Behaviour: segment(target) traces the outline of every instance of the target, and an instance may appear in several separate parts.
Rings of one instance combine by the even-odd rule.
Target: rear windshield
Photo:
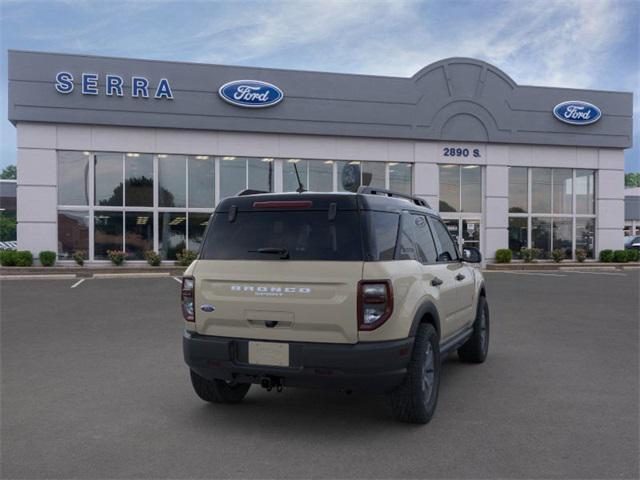
[[[363,261],[363,252],[359,216],[357,211],[338,211],[334,220],[330,221],[328,211],[258,211],[252,212],[240,211],[231,223],[227,213],[216,213],[210,226],[199,257],[205,260],[280,260],[285,258],[295,260]]]

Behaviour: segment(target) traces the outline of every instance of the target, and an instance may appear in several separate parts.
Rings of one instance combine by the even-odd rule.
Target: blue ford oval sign
[[[265,82],[254,80],[237,80],[225,84],[220,87],[219,92],[220,97],[227,102],[240,107],[257,108],[262,108],[272,106],[282,101],[284,94],[279,88],[272,84]]]
[[[582,101],[567,101],[559,104],[554,107],[553,112],[556,118],[563,122],[574,125],[584,125],[591,124],[599,120],[601,116],[601,110],[596,106],[590,103]]]

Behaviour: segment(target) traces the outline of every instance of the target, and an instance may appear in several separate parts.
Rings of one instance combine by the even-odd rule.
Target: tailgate
[[[195,293],[196,329],[199,334],[229,337],[289,341],[340,343],[357,343],[357,285],[362,276],[363,263],[359,261],[309,261],[199,260],[193,273],[196,285]]]

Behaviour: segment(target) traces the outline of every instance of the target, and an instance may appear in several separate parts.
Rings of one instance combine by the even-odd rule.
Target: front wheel
[[[238,403],[242,401],[250,388],[251,384],[245,383],[241,383],[231,384],[222,380],[215,379],[213,380],[207,380],[190,369],[191,383],[197,395],[204,401],[215,403],[225,403],[229,404]]]
[[[488,353],[490,325],[489,320],[489,310],[488,303],[483,295],[479,299],[476,317],[473,327],[473,332],[471,336],[463,346],[458,349],[458,356],[463,362],[472,363],[483,363],[486,359]]]
[[[412,355],[405,379],[399,387],[388,395],[395,418],[403,422],[426,424],[431,420],[437,404],[441,365],[439,354],[439,342],[437,332],[431,324],[420,324],[415,339]]]

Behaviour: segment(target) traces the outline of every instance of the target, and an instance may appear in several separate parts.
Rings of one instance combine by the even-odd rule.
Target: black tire
[[[411,359],[407,370],[407,374],[402,384],[388,396],[394,416],[397,420],[412,423],[426,424],[430,421],[435,411],[437,403],[441,367],[439,351],[439,342],[437,332],[431,324],[421,324],[418,328],[416,335]]]
[[[208,380],[198,375],[196,372],[190,371],[191,382],[195,392],[201,399],[208,402],[233,404],[241,402],[243,400],[252,384],[244,383],[230,384],[222,380]]]
[[[488,353],[490,328],[489,309],[485,296],[481,296],[479,299],[476,317],[473,328],[473,333],[466,343],[457,350],[460,360],[469,363],[483,363],[486,359]]]

